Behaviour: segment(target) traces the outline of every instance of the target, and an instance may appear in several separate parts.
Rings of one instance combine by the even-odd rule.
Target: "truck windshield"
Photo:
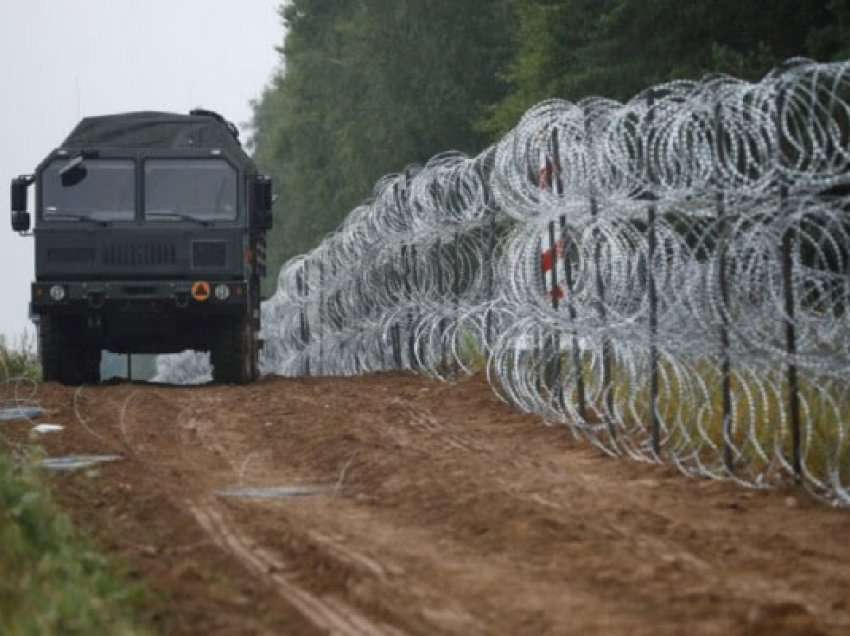
[[[60,171],[68,164],[69,158],[55,159],[45,168],[40,177],[41,195],[43,214],[45,220],[67,221],[71,220],[122,221],[133,221],[135,214],[135,176],[133,160],[87,159],[84,163],[86,173],[84,178],[74,185],[64,186],[60,178]]]
[[[237,211],[237,176],[235,170],[226,161],[219,159],[158,159],[145,161],[145,214],[147,219],[157,221],[178,221],[190,218],[197,221],[235,220]]]

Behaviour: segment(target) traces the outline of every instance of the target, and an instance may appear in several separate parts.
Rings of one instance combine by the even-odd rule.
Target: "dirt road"
[[[55,478],[59,500],[107,552],[120,555],[161,597],[153,611],[155,623],[167,634],[647,634],[850,634],[850,512],[829,509],[794,492],[755,493],[727,484],[685,479],[673,470],[605,458],[561,429],[549,427],[500,403],[480,377],[449,386],[413,376],[383,375],[356,379],[266,380],[247,387],[176,388],[127,384],[74,390],[53,385],[41,386],[37,398],[49,413],[42,420],[66,425],[66,430],[43,437],[48,454],[115,453],[124,460]],[[4,427],[7,434],[24,436],[30,427],[22,423]],[[251,497],[228,496],[244,488]]]

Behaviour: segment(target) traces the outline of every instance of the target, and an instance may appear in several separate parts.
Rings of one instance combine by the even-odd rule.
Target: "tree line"
[[[253,106],[251,146],[258,164],[275,179],[278,198],[275,207],[276,226],[269,241],[270,272],[276,272],[284,261],[313,247],[365,198],[378,178],[450,149],[475,154],[510,130],[525,110],[544,99],[556,96],[575,101],[594,94],[624,101],[652,84],[679,78],[698,78],[708,73],[727,73],[747,79],[758,79],[783,60],[800,55],[824,62],[850,58],[850,3],[843,0],[513,0],[287,0],[278,8],[284,29],[278,71]],[[277,281],[271,276],[266,291],[272,292]]]

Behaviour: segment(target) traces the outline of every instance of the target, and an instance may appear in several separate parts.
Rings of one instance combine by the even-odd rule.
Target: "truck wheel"
[[[72,324],[64,324],[54,317],[43,315],[40,320],[39,329],[40,352],[42,367],[42,377],[45,382],[56,381],[66,385],[97,384],[100,380],[100,367],[101,351],[97,345],[88,341],[82,329],[74,329]]]
[[[63,373],[63,360],[66,356],[65,345],[62,332],[56,321],[50,315],[44,314],[40,316],[39,327],[39,348],[42,370],[42,378],[44,382],[62,381]]]
[[[79,383],[92,384],[98,384],[100,380],[101,351],[99,347],[90,343],[83,343],[79,350]]]
[[[244,384],[252,381],[256,378],[257,358],[257,346],[250,320],[246,319],[241,319],[233,323],[229,324],[220,331],[211,350],[211,361],[213,368],[213,381],[224,383]]]

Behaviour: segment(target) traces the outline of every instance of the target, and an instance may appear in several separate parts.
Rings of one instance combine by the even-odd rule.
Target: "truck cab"
[[[31,175],[18,176],[11,184],[12,228],[26,234],[31,226],[27,190],[34,185],[35,280],[32,285],[31,311],[38,324],[43,380],[73,384],[99,382],[101,350],[123,353],[173,353],[188,349],[210,352],[215,381],[246,384],[257,377],[260,321],[260,284],[265,272],[265,235],[272,225],[272,181],[259,173],[252,159],[242,150],[236,127],[212,111],[196,110],[187,115],[155,111],[84,118],[59,147],[49,154]]]

